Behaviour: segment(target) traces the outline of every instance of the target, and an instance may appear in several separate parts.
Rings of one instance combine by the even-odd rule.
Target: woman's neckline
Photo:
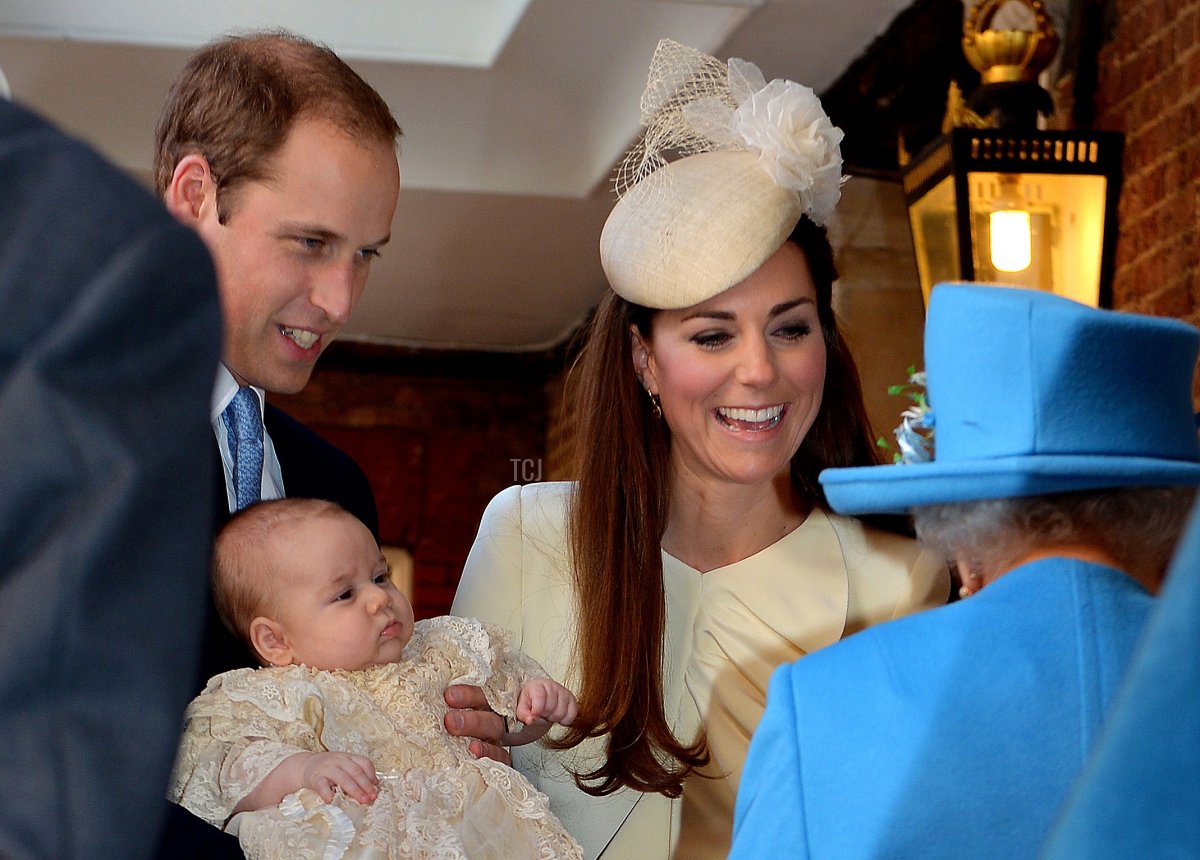
[[[814,516],[824,516],[824,512],[815,506],[802,518],[793,524],[779,536],[754,550],[740,557],[727,560],[710,566],[699,567],[662,546],[661,551],[667,557],[702,576],[737,566],[767,553],[789,541],[804,531],[804,526],[813,521]]]

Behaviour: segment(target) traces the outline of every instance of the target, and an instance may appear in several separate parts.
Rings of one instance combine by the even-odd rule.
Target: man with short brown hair
[[[378,536],[374,496],[364,474],[349,456],[265,401],[265,393],[294,394],[307,384],[319,356],[343,327],[365,287],[371,263],[389,240],[400,182],[396,146],[401,131],[388,106],[378,93],[328,48],[281,30],[220,38],[194,53],[169,92],[156,132],[155,185],[170,212],[201,235],[215,262],[224,321],[224,341],[210,412],[223,477],[216,500],[218,525],[233,512],[259,499],[306,496],[334,501],[358,517]],[[160,857],[240,856],[235,846],[200,843],[222,835],[198,819],[184,820],[173,812]],[[212,609],[196,682],[229,669],[255,665],[247,650],[223,629]]]
[[[171,213],[200,234],[216,263],[225,326],[222,360],[212,400],[212,423],[224,474],[218,519],[256,499],[311,495],[340,503],[377,532],[374,498],[362,472],[349,457],[264,401],[266,392],[295,393],[305,386],[320,355],[341,329],[364,290],[371,263],[389,239],[399,185],[396,141],[401,132],[385,101],[329,48],[281,31],[221,38],[197,51],[170,89],[156,133],[155,184]],[[213,622],[199,678],[250,663],[250,657]],[[239,406],[257,437],[258,459],[240,471],[234,413]]]

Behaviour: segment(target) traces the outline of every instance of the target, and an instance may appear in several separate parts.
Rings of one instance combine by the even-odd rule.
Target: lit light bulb
[[[995,210],[990,215],[990,249],[992,265],[996,270],[1006,272],[1018,272],[1026,270],[1032,263],[1032,242],[1030,216],[1026,210]]]
[[[1000,178],[1001,190],[995,201],[994,208],[989,216],[990,252],[992,266],[995,270],[1005,272],[1020,272],[1028,269],[1032,262],[1032,236],[1030,214],[1024,207],[1024,202],[1017,190],[1017,177],[1003,174]]]

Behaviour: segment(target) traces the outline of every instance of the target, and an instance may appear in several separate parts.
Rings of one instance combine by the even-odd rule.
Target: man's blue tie
[[[257,396],[250,387],[241,387],[223,413],[229,446],[234,462],[233,473],[236,496],[235,512],[260,499],[263,459],[263,429]]]

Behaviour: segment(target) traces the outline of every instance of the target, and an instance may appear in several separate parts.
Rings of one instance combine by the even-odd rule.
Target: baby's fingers
[[[547,706],[547,691],[545,687],[539,684],[529,684],[521,691],[515,711],[515,716],[521,723],[528,725],[536,719],[543,716]]]
[[[577,704],[575,698],[566,688],[559,686],[554,686],[547,691],[545,704],[540,715],[549,721],[563,725],[570,725],[577,715]]]
[[[545,680],[530,692],[538,694],[531,698],[536,704],[534,715],[558,724],[569,725],[574,719],[577,714],[577,705],[574,695],[565,687],[549,680]]]
[[[351,761],[346,762],[336,775],[337,784],[346,795],[357,802],[365,804],[373,802],[377,796],[378,792],[377,786],[378,780],[373,764],[367,759],[355,756]]]
[[[372,760],[364,756],[348,754],[347,771],[365,779],[368,785],[374,786],[378,785],[379,778]]]
[[[313,778],[312,783],[312,787],[318,794],[323,802],[327,803],[331,802],[334,796],[334,790],[337,786],[335,779],[330,776],[325,776],[321,775]]]
[[[578,707],[577,702],[574,696],[568,692],[564,690],[556,702],[553,714],[545,716],[557,724],[569,726],[573,723],[578,714]]]
[[[315,755],[311,759],[307,771],[306,783],[316,791],[325,803],[333,799],[334,789],[340,789],[348,797],[361,803],[371,803],[377,795],[376,785],[378,781],[373,763],[365,757],[346,753],[335,752]]]
[[[346,796],[362,804],[368,804],[374,801],[378,793],[374,784],[361,777],[346,775],[340,775],[336,780],[336,784]]]

